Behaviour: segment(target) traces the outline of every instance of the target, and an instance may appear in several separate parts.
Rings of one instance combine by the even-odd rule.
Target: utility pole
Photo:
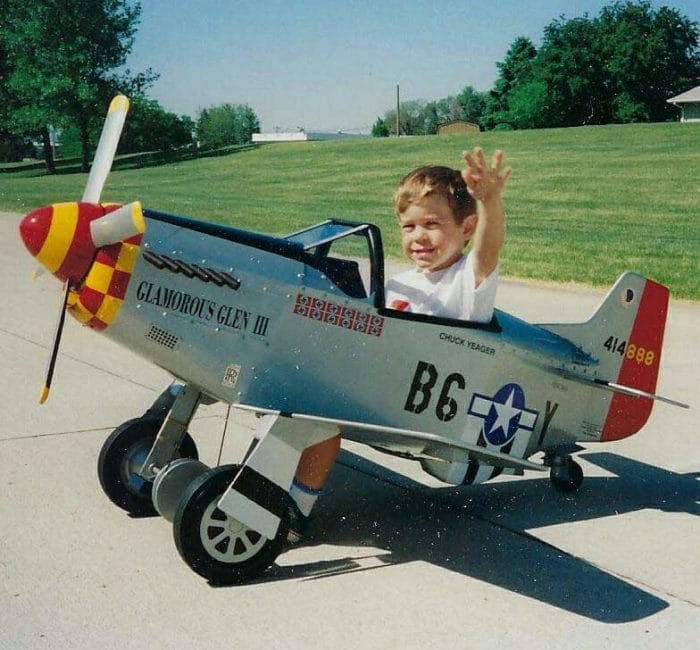
[[[400,135],[400,102],[399,85],[397,82],[396,89],[396,136],[399,137]]]

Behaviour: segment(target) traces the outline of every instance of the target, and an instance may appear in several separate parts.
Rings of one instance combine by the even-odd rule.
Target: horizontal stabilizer
[[[566,379],[590,385],[613,392],[631,396],[659,401],[682,408],[689,409],[689,405],[669,398],[628,386],[612,382],[575,375],[571,373],[561,372],[559,374]]]
[[[638,397],[642,397],[659,401],[682,408],[689,409],[689,405],[657,394],[650,393],[637,389],[610,382],[599,382],[601,386],[605,387],[613,391]]]

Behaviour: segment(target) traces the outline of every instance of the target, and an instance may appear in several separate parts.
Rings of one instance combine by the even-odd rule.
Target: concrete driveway
[[[96,475],[96,460],[105,437],[122,421],[141,414],[170,379],[163,372],[68,319],[50,400],[40,408],[37,401],[59,302],[59,285],[50,275],[31,282],[32,261],[18,239],[18,215],[0,214],[0,260],[3,307],[0,311],[0,350],[2,402],[0,421],[0,645],[1,649],[96,648],[419,648],[675,648],[697,645],[700,626],[700,495],[697,426],[700,379],[700,304],[675,302],[671,305],[659,392],[692,405],[689,411],[658,403],[644,431],[628,440],[588,448],[580,455],[587,480],[574,498],[555,493],[545,475],[505,478],[480,486],[451,489],[422,474],[417,465],[347,443],[315,513],[307,544],[284,553],[258,583],[214,589],[183,564],[173,543],[171,524],[160,518],[132,518],[112,505],[102,493]],[[499,306],[529,320],[584,319],[605,293],[502,282]],[[224,431],[223,462],[237,461],[250,440],[251,418],[238,415],[226,425],[225,406],[202,407],[190,429],[206,464],[216,465]]]

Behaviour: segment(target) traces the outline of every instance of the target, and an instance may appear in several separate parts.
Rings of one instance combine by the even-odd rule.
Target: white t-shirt
[[[476,289],[472,256],[471,252],[466,257],[462,257],[447,269],[431,272],[416,268],[400,273],[386,283],[386,307],[415,313],[439,316],[481,322],[490,322],[493,314],[498,281],[498,266]]]

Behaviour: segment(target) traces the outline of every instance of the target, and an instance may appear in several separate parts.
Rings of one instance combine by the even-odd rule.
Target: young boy
[[[402,180],[394,196],[394,203],[400,227],[403,252],[415,263],[415,267],[394,277],[386,286],[386,303],[388,307],[404,311],[483,322],[490,321],[494,307],[498,276],[498,261],[504,238],[504,215],[502,201],[502,190],[510,174],[510,169],[501,170],[504,153],[496,150],[491,165],[487,164],[483,150],[477,147],[473,154],[463,153],[467,168],[463,171],[437,166],[417,168]],[[463,249],[471,239],[472,245],[469,255],[464,256]]]
[[[386,305],[391,309],[484,322],[490,322],[493,313],[498,276],[498,261],[504,238],[504,215],[502,201],[502,190],[511,172],[510,167],[502,171],[503,153],[499,150],[495,152],[491,164],[487,163],[483,150],[477,147],[473,155],[463,152],[467,168],[463,171],[437,166],[417,168],[402,180],[394,196],[394,204],[401,231],[403,252],[415,263],[415,268],[398,275],[386,284]],[[302,455],[290,492],[297,507],[293,515],[288,541],[294,543],[300,541],[305,531],[306,520],[318,497],[340,449],[340,435],[307,449]],[[465,258],[462,251],[471,238],[473,247]]]

